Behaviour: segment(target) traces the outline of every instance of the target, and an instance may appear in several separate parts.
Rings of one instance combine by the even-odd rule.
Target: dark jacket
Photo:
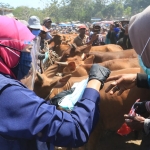
[[[110,31],[109,29],[107,37],[110,41],[110,44],[116,44],[117,43],[117,39],[115,31]]]
[[[50,142],[52,145],[66,147],[78,147],[86,143],[91,132],[98,121],[99,117],[99,113],[98,104],[100,100],[99,93],[95,90],[91,88],[86,88],[86,89],[81,100],[77,102],[76,106],[70,114],[66,112],[57,110],[55,106],[47,104],[43,99],[38,97],[34,92],[28,89],[18,81],[15,80],[0,74],[0,82],[1,80],[0,89],[0,111],[1,109],[0,118],[0,149],[3,150],[47,150],[48,148],[45,142]]]

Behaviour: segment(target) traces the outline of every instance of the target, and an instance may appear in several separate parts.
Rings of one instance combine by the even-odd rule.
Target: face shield
[[[20,81],[25,85],[30,89],[32,90],[34,86],[35,77],[37,72],[39,69],[38,62],[39,64],[38,56],[40,45],[40,37],[36,37],[31,43],[31,44],[26,47],[26,51],[30,50],[31,56],[32,57],[31,68],[29,71],[29,73]]]

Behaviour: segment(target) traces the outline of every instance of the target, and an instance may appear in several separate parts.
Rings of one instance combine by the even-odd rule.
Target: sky
[[[37,8],[40,7],[40,8],[44,8],[44,3],[42,3],[42,1],[45,2],[48,0],[0,0],[0,3],[7,3],[11,5],[9,6],[16,7],[21,6],[25,6]]]

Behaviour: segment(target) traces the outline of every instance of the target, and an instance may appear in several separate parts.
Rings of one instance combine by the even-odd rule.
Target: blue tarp
[[[60,24],[57,26],[64,27],[72,27],[72,25],[70,24]]]

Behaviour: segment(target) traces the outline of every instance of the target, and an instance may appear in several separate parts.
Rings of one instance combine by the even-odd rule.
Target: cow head
[[[62,36],[61,36],[57,34],[52,36],[54,37],[52,39],[47,41],[48,43],[49,50],[51,48],[53,48],[61,45],[62,41]]]
[[[55,64],[51,66],[42,74],[38,73],[37,74],[35,80],[34,87],[34,91],[38,96],[42,98],[46,98],[50,93],[53,88],[59,88],[64,86],[67,82],[71,76],[70,74],[67,75],[63,77],[55,76],[57,72],[58,68],[58,66],[59,65]]]
[[[88,73],[93,63],[94,58],[95,57],[91,55],[91,56],[87,58],[83,61],[79,61],[75,62],[77,61],[68,62],[68,65],[63,69],[63,73],[64,75],[71,74],[72,74],[73,77],[79,77],[88,75]]]
[[[70,48],[68,46],[68,49],[64,51],[63,51],[60,61],[63,62],[68,61],[66,60],[70,57],[75,57],[76,56],[81,57],[82,59],[85,57],[82,58],[83,55],[83,54],[86,55],[83,53],[88,53],[90,51],[91,47],[91,45],[85,45],[78,47],[74,44],[69,44]]]

